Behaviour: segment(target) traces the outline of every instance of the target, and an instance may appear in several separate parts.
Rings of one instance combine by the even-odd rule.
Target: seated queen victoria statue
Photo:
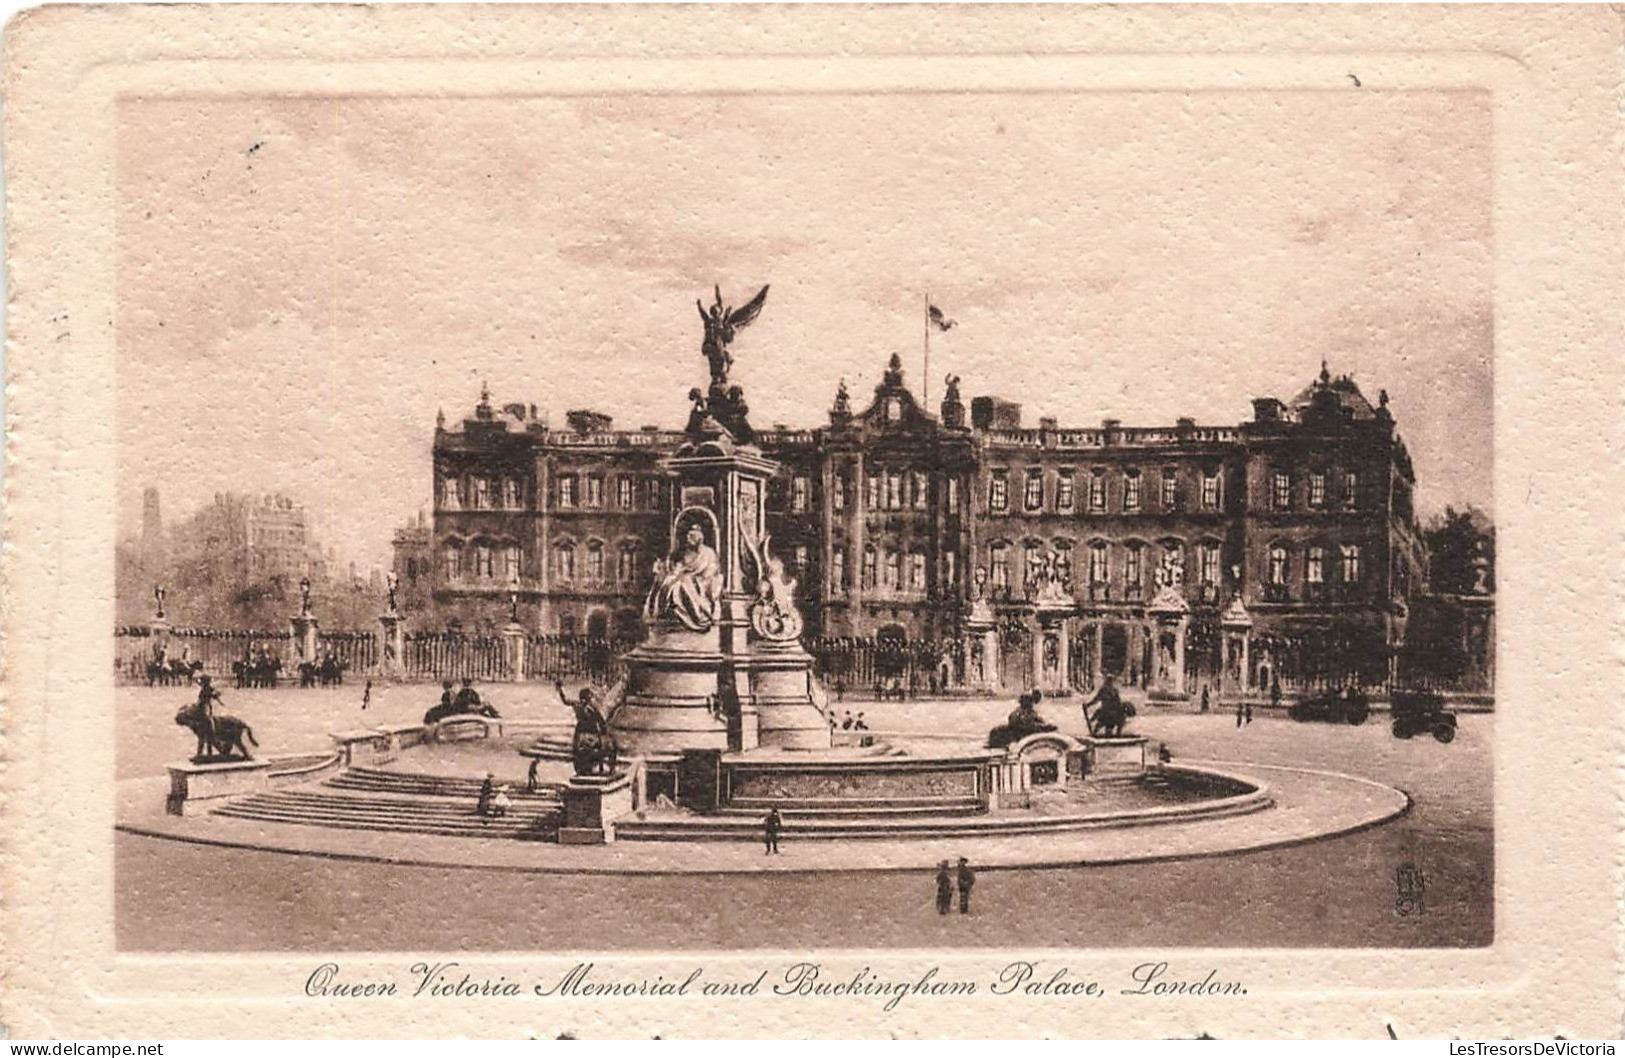
[[[652,623],[671,618],[691,631],[702,632],[709,630],[715,622],[722,583],[721,568],[717,552],[705,541],[705,534],[700,526],[691,524],[685,531],[681,547],[669,558],[655,563],[655,579],[645,604],[645,619]]]

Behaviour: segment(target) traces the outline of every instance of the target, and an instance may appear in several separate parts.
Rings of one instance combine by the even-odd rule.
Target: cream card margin
[[[23,13],[6,28],[6,137],[10,302],[6,581],[4,971],[0,1019],[13,1037],[528,1035],[633,1036],[1006,1035],[1290,1037],[1461,1036],[1618,1036],[1621,1026],[1618,938],[1618,611],[1620,322],[1620,15],[1607,8],[803,9],[294,7],[44,8]],[[437,95],[604,91],[1075,88],[1343,88],[1353,68],[1368,86],[1482,88],[1494,97],[1499,709],[1495,718],[1496,942],[1490,950],[1048,952],[1080,973],[1116,976],[1148,956],[1212,966],[1249,983],[1249,997],[1083,1005],[1032,999],[907,1000],[889,1014],[876,1002],[768,999],[715,1004],[661,1001],[321,1002],[300,995],[315,956],[121,957],[112,951],[111,559],[113,548],[113,103],[120,94],[287,92]],[[831,968],[915,974],[929,964],[982,977],[1009,958],[1044,954],[1043,937],[1022,937],[1003,953],[823,953]],[[599,957],[618,972],[777,965],[778,953]],[[572,953],[548,957],[474,955],[463,961],[489,973],[543,979],[577,960]],[[400,973],[412,955],[347,955],[346,974]]]

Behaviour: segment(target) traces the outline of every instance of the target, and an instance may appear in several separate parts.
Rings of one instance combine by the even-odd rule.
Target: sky
[[[770,282],[766,309],[732,346],[755,424],[820,425],[843,376],[860,406],[895,351],[919,394],[925,296],[959,324],[932,339],[931,402],[951,371],[966,395],[997,394],[1065,424],[1240,423],[1257,395],[1293,396],[1328,361],[1333,373],[1352,373],[1372,400],[1384,388],[1416,465],[1421,515],[1467,503],[1492,512],[1492,130],[1487,95],[1471,91],[960,93],[410,99],[283,97],[127,100],[120,104],[117,177],[117,422],[121,532],[138,529],[143,487],[158,486],[169,521],[183,517],[221,491],[284,492],[308,506],[322,541],[365,568],[388,564],[390,531],[428,505],[435,415],[468,416],[485,381],[495,401],[534,403],[559,426],[567,408],[599,408],[625,427],[683,424],[688,389],[706,379],[694,302],[716,283],[736,306]]]

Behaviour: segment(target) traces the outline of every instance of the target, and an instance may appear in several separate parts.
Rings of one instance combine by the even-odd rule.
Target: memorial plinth
[[[812,658],[799,644],[800,621],[766,531],[766,486],[779,467],[750,445],[739,444],[715,422],[704,421],[690,431],[690,440],[664,463],[671,491],[670,557],[662,563],[645,612],[647,639],[626,656],[629,679],[609,724],[624,754],[668,753],[689,750],[747,751],[760,745],[807,749],[830,747],[829,725],[813,698]]]
[[[231,760],[211,763],[186,763],[166,766],[171,785],[165,808],[169,814],[187,816],[206,812],[222,799],[269,790],[270,760]]]

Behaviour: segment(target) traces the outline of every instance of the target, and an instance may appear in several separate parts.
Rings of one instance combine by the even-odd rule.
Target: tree
[[[1476,594],[1494,590],[1494,529],[1487,515],[1472,506],[1459,511],[1448,505],[1443,515],[1432,522],[1424,532],[1424,541],[1429,553],[1430,569],[1429,587],[1433,594]],[[1485,562],[1485,578],[1483,586],[1479,588],[1478,561],[1481,554]]]

